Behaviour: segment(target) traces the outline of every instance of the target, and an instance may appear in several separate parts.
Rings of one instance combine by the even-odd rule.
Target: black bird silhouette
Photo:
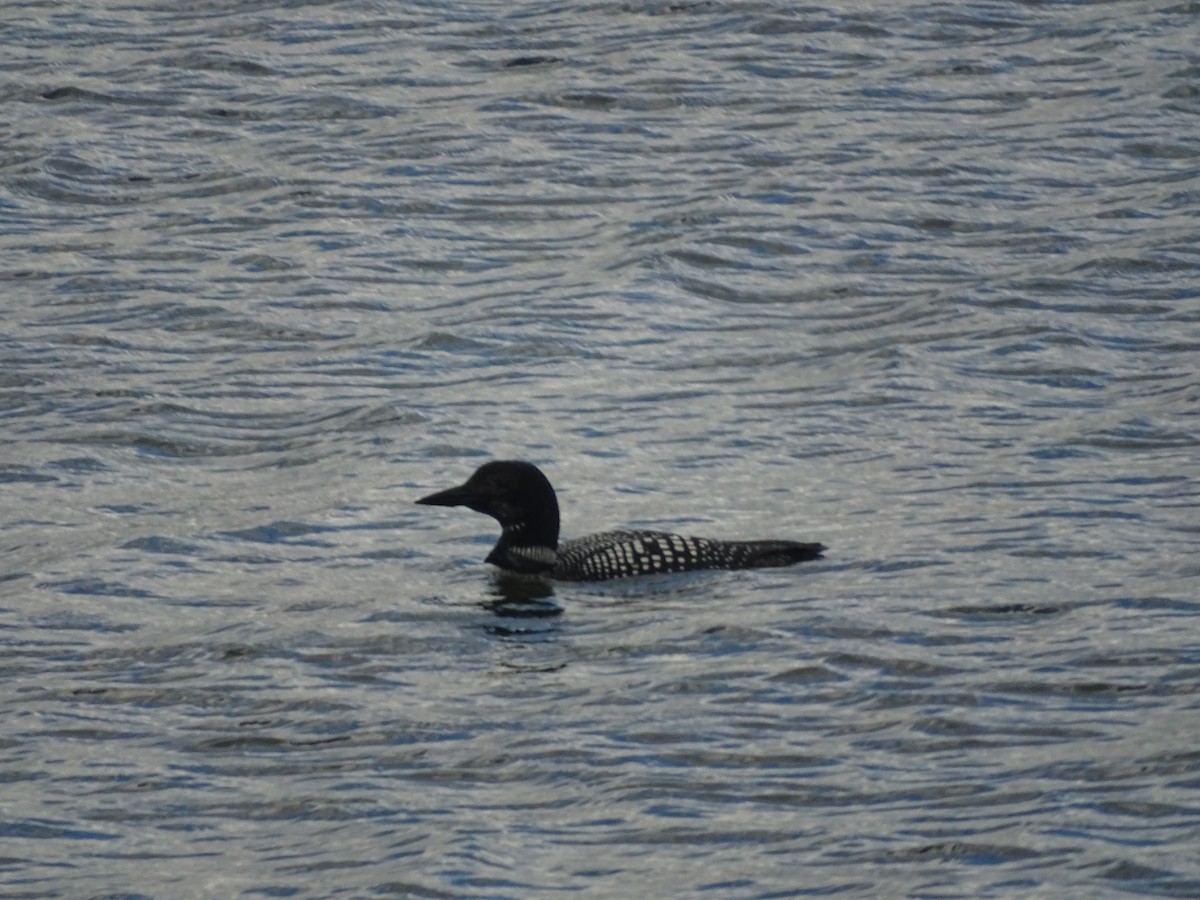
[[[421,498],[416,503],[440,506],[463,506],[494,517],[502,527],[501,536],[485,561],[512,572],[543,575],[558,579],[595,581],[639,575],[679,572],[702,569],[739,569],[786,566],[821,557],[824,545],[783,540],[727,541],[645,530],[602,532],[559,544],[559,511],[555,492],[544,474],[533,464],[523,461],[492,461],[481,466],[464,484]]]

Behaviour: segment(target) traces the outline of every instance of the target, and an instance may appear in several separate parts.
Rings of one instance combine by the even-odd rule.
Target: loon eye
[[[488,492],[495,495],[504,495],[511,494],[516,492],[516,483],[514,479],[503,475],[496,475],[489,479],[487,486]]]

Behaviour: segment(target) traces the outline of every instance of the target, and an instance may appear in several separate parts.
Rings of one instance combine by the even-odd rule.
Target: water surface
[[[1200,652],[1196,638],[1200,175],[1200,28],[1188,4],[586,4],[90,4],[42,3],[8,7],[0,74],[0,443],[3,896],[864,897],[1200,895]],[[480,515],[411,504],[497,456],[535,460],[558,486],[566,535],[631,524],[723,537],[789,536],[829,544],[826,560],[782,571],[700,574],[606,585],[513,585],[482,564],[497,529]]]

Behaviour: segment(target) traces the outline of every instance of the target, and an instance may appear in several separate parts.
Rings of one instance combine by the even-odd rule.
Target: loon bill
[[[786,566],[819,558],[826,548],[821,544],[783,540],[725,541],[646,530],[602,532],[559,544],[559,511],[555,492],[545,475],[533,464],[523,461],[493,461],[480,466],[464,484],[421,498],[419,504],[441,506],[463,506],[494,517],[502,527],[501,536],[485,561],[512,572],[543,575],[558,579],[595,581],[632,576],[708,569],[739,569]]]

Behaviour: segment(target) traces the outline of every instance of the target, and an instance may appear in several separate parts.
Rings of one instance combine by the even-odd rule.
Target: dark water
[[[1200,415],[1200,8],[1191,3],[613,4],[204,3],[144,5],[7,3],[0,56],[0,549],[0,896],[802,897],[1200,896]],[[789,536],[829,544],[827,560],[793,569],[551,589],[527,603],[483,566],[494,523],[466,511],[413,507],[413,498],[459,481],[486,457],[532,458],[559,485],[566,533],[643,524],[723,537]]]

